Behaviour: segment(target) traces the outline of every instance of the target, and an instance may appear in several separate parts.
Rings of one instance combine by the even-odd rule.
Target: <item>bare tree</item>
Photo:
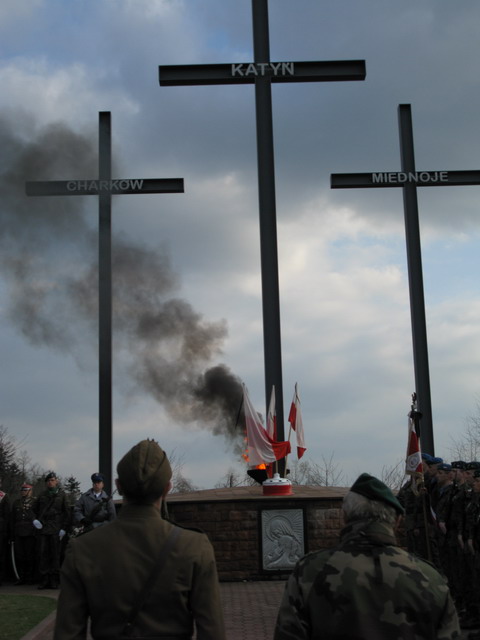
[[[179,455],[175,449],[168,454],[168,458],[172,471],[172,486],[171,493],[186,493],[198,490],[199,488],[189,479],[185,477],[183,473],[184,459],[183,453]]]
[[[243,486],[250,486],[256,484],[256,481],[240,470],[230,467],[222,477],[215,485],[215,488],[227,488]]]
[[[465,418],[465,428],[463,433],[457,438],[451,438],[452,445],[450,449],[450,455],[452,459],[463,460],[467,462],[480,460],[480,402],[477,402],[477,406],[476,413]]]
[[[199,487],[195,485],[192,481],[184,476],[178,469],[172,476],[172,486],[171,493],[187,493],[199,490]]]
[[[380,478],[384,484],[385,484],[391,489],[395,491],[399,491],[405,480],[405,460],[401,460],[391,467],[382,467],[381,476]]]
[[[341,486],[344,481],[344,477],[343,472],[338,469],[338,465],[334,463],[334,453],[332,453],[329,459],[322,455],[322,462],[318,463],[307,460],[306,461],[296,460],[288,464],[290,471],[289,478],[294,485],[338,486]]]

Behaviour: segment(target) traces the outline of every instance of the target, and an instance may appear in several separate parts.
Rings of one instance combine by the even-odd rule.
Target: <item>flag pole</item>
[[[285,457],[285,478],[287,474],[287,469],[288,453]],[[288,437],[288,440],[286,441],[290,442],[292,427],[290,422]]]
[[[420,495],[422,506],[422,510],[425,538],[425,542],[427,554],[427,560],[432,563],[432,557],[429,533],[429,525],[430,525],[427,512],[427,500],[428,494],[425,486],[424,479],[423,468],[419,478],[417,474],[412,474],[412,489],[415,494]],[[417,410],[417,395],[415,391],[412,395],[412,400],[410,418],[413,422],[415,431],[417,435],[419,443],[419,452],[421,455],[420,426],[420,421],[422,417],[422,413]]]

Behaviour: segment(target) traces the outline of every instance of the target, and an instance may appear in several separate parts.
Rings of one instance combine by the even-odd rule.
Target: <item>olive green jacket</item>
[[[129,505],[122,506],[118,519],[69,542],[61,573],[61,583],[54,640],[86,640],[87,619],[91,618],[91,635],[96,640],[116,640],[121,637],[122,631],[136,600],[142,592],[158,559],[161,548],[173,525],[162,519],[155,505]],[[148,598],[138,616],[132,637],[175,638],[182,640],[192,637],[195,620],[198,640],[224,640],[225,636],[218,581],[213,549],[205,534],[182,528],[180,534],[169,554],[158,581],[152,588]]]
[[[456,611],[445,581],[433,566],[397,547],[392,528],[382,523],[355,522],[342,531],[340,544],[333,549],[310,553],[300,560],[288,580],[279,611],[273,640],[452,640],[460,638],[460,630]]]

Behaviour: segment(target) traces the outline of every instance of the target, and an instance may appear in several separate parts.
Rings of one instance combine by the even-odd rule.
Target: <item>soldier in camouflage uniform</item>
[[[345,497],[343,507],[346,522],[338,546],[332,549],[310,553],[299,561],[288,581],[280,607],[273,640],[307,640],[319,638],[327,640],[400,640],[407,638],[452,640],[460,638],[460,630],[454,605],[446,582],[434,567],[397,546],[394,531],[404,511],[401,505],[387,486],[369,474],[361,474]]]

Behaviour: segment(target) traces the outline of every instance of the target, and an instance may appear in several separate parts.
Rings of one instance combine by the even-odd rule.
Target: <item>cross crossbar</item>
[[[331,174],[331,189],[359,188],[382,188],[403,187],[407,184],[412,184],[418,187],[451,186],[459,186],[480,185],[480,171],[474,170],[469,170],[465,171],[431,171],[397,172],[354,173],[342,174]]]
[[[233,84],[254,84],[257,78],[267,77],[274,83],[346,81],[364,80],[366,76],[365,60],[348,60],[346,61],[274,62],[217,64],[189,65],[172,65],[159,67],[159,81],[161,86],[181,86]]]
[[[52,181],[38,181],[26,183],[26,193],[30,196],[60,196],[97,195],[104,193],[115,195],[135,194],[178,193],[184,192],[184,184],[183,179],[131,179],[97,180],[86,179],[86,180]]]

